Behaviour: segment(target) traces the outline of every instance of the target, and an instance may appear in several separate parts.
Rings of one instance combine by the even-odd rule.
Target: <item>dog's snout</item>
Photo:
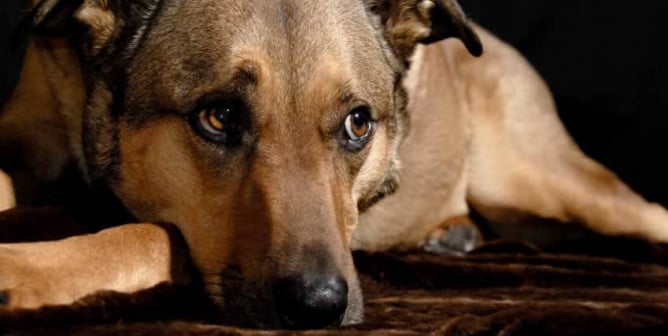
[[[306,277],[293,277],[281,279],[275,283],[274,290],[278,315],[286,327],[298,329],[312,329],[326,327],[340,322],[347,307],[348,286],[344,278],[340,275],[330,276],[319,275],[310,279]]]

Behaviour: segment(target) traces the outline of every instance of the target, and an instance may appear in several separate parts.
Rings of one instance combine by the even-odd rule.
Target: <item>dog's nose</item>
[[[314,329],[326,327],[340,322],[347,307],[348,285],[341,275],[333,276],[324,276],[320,275],[312,278],[306,277],[294,277],[281,279],[275,283],[274,290],[277,312],[285,327],[299,329]]]

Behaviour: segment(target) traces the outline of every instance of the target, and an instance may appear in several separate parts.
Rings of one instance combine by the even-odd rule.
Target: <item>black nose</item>
[[[274,288],[278,315],[286,327],[297,329],[314,329],[326,327],[341,321],[347,306],[348,287],[346,281],[340,276],[327,276],[320,275],[312,277],[297,277],[285,278],[276,282]]]

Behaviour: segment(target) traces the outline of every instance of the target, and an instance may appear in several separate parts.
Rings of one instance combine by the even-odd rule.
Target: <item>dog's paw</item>
[[[63,303],[73,300],[62,287],[58,283],[57,278],[54,274],[29,263],[18,254],[0,248],[0,309],[29,309],[38,308],[46,305]]]
[[[47,304],[49,301],[44,299],[38,290],[24,287],[15,287],[15,288],[0,290],[0,309],[31,309],[38,308]]]
[[[22,285],[0,290],[0,310],[5,309],[35,309],[51,305],[57,305],[70,304],[74,301],[73,297],[66,293],[68,292],[47,284],[38,284],[34,283],[30,285]]]
[[[480,233],[474,224],[466,222],[449,224],[443,228],[436,229],[420,246],[426,252],[433,254],[447,256],[462,256],[475,249],[482,241]]]

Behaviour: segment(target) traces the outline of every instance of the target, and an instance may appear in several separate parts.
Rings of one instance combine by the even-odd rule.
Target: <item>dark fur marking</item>
[[[83,4],[83,0],[62,1],[56,0],[43,0],[36,5],[24,19],[16,33],[19,34],[29,32],[40,35],[53,36],[73,36],[73,33],[82,31],[79,25],[73,18],[73,13]],[[20,34],[15,36],[20,39]]]
[[[68,36],[72,44],[77,46],[76,50],[80,59],[87,91],[87,108],[84,123],[83,141],[87,168],[87,177],[92,183],[113,181],[119,176],[118,167],[120,160],[120,152],[118,146],[118,117],[123,110],[127,79],[126,66],[142,46],[156,19],[162,11],[164,0],[145,0],[133,1],[109,0],[107,4],[110,10],[121,25],[117,25],[111,38],[95,53],[93,49],[94,37],[86,34],[87,29],[74,19],[73,15],[83,4],[83,0],[69,1],[46,0],[39,3],[25,19],[25,25],[31,24],[33,33],[50,36]],[[109,115],[90,115],[91,94],[101,79],[114,98],[108,108]],[[94,111],[98,113],[107,113],[105,106],[105,112]]]
[[[140,4],[135,7],[131,6],[136,2],[130,2],[128,13],[127,16],[132,18],[136,25],[130,29],[125,29],[125,34],[122,40],[119,41],[121,46],[123,46],[123,61],[129,63],[135,55],[137,50],[140,50],[153,27],[159,14],[161,14],[163,10],[165,0],[145,0],[144,4]],[[135,42],[130,46],[131,42]]]
[[[98,55],[93,55],[92,59],[88,59],[91,65],[91,71],[95,74],[102,75],[114,95],[114,99],[120,99],[125,96],[116,94],[124,90],[117,86],[127,83],[126,65],[130,63],[143,44],[147,35],[151,30],[158,15],[163,9],[164,0],[152,0],[134,1],[127,3],[119,0],[110,2],[110,7],[115,16],[124,23],[122,29],[114,33],[114,37],[104,47]],[[112,113],[120,112],[115,109]]]
[[[127,3],[120,1],[112,1],[109,5],[115,16],[124,22],[124,26],[120,32],[115,33],[116,37],[106,45],[100,54],[94,60],[89,70],[91,74],[96,74],[102,78],[111,92],[113,99],[109,110],[110,116],[107,125],[89,125],[85,131],[87,143],[97,143],[97,152],[89,151],[87,157],[89,177],[92,183],[98,181],[102,184],[112,183],[120,177],[119,167],[121,160],[121,154],[119,146],[119,119],[126,107],[125,100],[127,88],[127,66],[144,44],[146,37],[151,31],[158,16],[162,11],[164,0],[146,0]],[[99,136],[101,132],[107,133],[106,137],[112,138],[104,140]]]
[[[119,104],[119,100],[114,99],[108,107],[99,107],[95,110],[88,104],[85,111],[86,115],[84,119],[84,129],[82,138],[87,171],[86,176],[90,183],[102,187],[107,182],[114,181],[119,175],[118,168],[120,161],[120,151],[118,147],[118,126],[113,115],[106,114],[106,112],[113,109],[115,104]],[[89,90],[87,100],[91,102],[91,93]],[[102,84],[91,83],[89,87]]]

